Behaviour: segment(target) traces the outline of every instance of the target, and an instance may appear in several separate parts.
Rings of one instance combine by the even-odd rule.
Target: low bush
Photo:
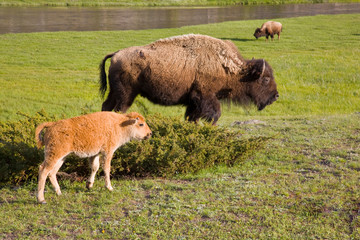
[[[113,177],[126,175],[133,176],[153,176],[168,177],[184,173],[194,173],[200,170],[221,164],[229,166],[240,163],[249,158],[252,153],[264,146],[269,137],[242,138],[241,132],[227,129],[222,127],[215,127],[209,124],[196,124],[187,122],[178,117],[166,117],[159,115],[147,116],[147,121],[153,132],[153,137],[145,141],[133,141],[123,146],[115,152],[112,162],[111,172]],[[56,117],[48,115],[42,111],[33,116],[29,116],[22,114],[24,118],[18,122],[0,123],[0,185],[13,184],[19,184],[26,181],[36,179],[38,172],[38,167],[43,160],[43,149],[37,149],[34,137],[34,133],[36,126],[45,121],[55,121]],[[69,155],[60,171],[74,173],[81,178],[86,176],[89,172],[86,160],[81,160],[73,155]]]
[[[222,164],[229,166],[239,163],[247,159],[256,150],[262,147],[268,138],[266,137],[260,137],[245,139],[241,137],[241,132],[220,127],[215,127],[209,124],[196,124],[185,121],[178,117],[163,117],[159,115],[155,115],[147,118],[147,122],[153,132],[153,136],[150,140],[138,142],[139,141],[133,141],[127,144],[117,151],[112,162],[112,174],[119,175],[129,174],[137,176],[153,176],[170,177],[177,174],[188,173],[193,173],[203,169]]]

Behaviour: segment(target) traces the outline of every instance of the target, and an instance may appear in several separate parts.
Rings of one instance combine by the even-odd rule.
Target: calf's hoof
[[[93,186],[94,185],[90,182],[86,182],[86,187],[89,191]]]

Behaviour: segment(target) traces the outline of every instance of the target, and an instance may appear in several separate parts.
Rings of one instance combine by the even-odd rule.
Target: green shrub
[[[239,163],[247,159],[256,150],[263,146],[265,142],[269,138],[261,137],[246,139],[242,138],[240,132],[220,127],[215,127],[209,124],[196,124],[185,121],[178,117],[163,117],[159,115],[147,117],[147,122],[153,132],[153,137],[146,141],[132,141],[121,148],[116,152],[112,161],[112,175],[119,175],[129,174],[137,176],[155,176],[168,177],[184,173],[193,173],[203,169],[222,164],[229,166]]]
[[[4,123],[0,123],[0,184],[7,183],[16,184],[34,178],[38,171],[38,167],[43,160],[43,153],[36,148],[36,144],[34,138],[35,127],[42,122],[49,121],[51,119],[44,111],[38,113],[33,117],[22,114],[25,118],[17,122]]]
[[[178,117],[169,118],[159,115],[147,116],[147,121],[153,132],[153,138],[143,141],[133,141],[123,146],[114,153],[111,170],[113,177],[126,175],[135,176],[155,176],[168,177],[184,173],[191,173],[220,164],[231,166],[247,159],[256,150],[262,147],[269,138],[261,137],[246,139],[242,138],[240,132],[220,127],[215,127],[208,124],[196,124],[187,122]],[[37,149],[34,137],[34,133],[36,126],[43,122],[56,120],[55,116],[49,116],[43,111],[31,117],[23,114],[24,118],[18,122],[0,123],[0,185],[11,184],[17,184],[37,178],[38,167],[43,160],[43,149]],[[89,171],[86,160],[80,159],[73,155],[69,155],[60,171],[77,174],[80,178],[88,175]]]

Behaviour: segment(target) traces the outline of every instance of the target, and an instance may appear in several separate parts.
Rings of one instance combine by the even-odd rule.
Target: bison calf
[[[38,147],[45,146],[45,157],[44,161],[40,166],[39,173],[37,199],[39,203],[46,203],[44,197],[44,189],[47,176],[49,175],[50,180],[57,194],[61,194],[60,188],[56,178],[56,174],[62,165],[66,156],[73,153],[80,157],[90,157],[89,161],[91,169],[91,174],[87,182],[87,187],[90,188],[93,186],[95,175],[99,168],[99,158],[101,155],[103,162],[103,168],[105,175],[105,185],[111,191],[113,190],[110,180],[110,164],[113,154],[117,148],[133,139],[141,140],[149,138],[152,133],[145,120],[140,114],[134,112],[127,114],[119,114],[112,112],[99,112],[54,122],[47,122],[43,123],[36,128],[35,135]]]
[[[269,22],[265,22],[261,27],[256,29],[254,35],[254,36],[257,40],[259,37],[266,36],[266,41],[267,41],[269,36],[271,36],[271,40],[275,39],[274,38],[274,35],[277,34],[278,36],[278,40],[280,40],[280,34],[282,31],[282,25],[280,22],[268,21]]]

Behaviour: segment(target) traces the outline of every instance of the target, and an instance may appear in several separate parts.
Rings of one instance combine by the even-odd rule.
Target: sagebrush
[[[222,164],[229,166],[240,163],[248,158],[256,150],[261,149],[270,137],[243,138],[241,132],[221,127],[217,127],[206,123],[196,124],[182,120],[182,117],[165,117],[158,114],[147,117],[147,122],[153,132],[153,137],[145,141],[133,141],[119,148],[115,153],[112,162],[111,172],[113,177],[128,175],[140,177],[149,176],[171,177],[177,174],[188,173],[194,173],[200,170]],[[42,149],[37,149],[34,137],[34,130],[41,122],[57,120],[55,116],[50,116],[43,111],[39,111],[34,117],[23,114],[24,118],[18,122],[2,123],[0,129],[1,138],[0,147],[0,184],[17,184],[37,178],[38,168],[44,158]],[[82,179],[87,176],[89,172],[87,161],[79,158],[74,155],[69,155],[60,171],[73,174]]]

